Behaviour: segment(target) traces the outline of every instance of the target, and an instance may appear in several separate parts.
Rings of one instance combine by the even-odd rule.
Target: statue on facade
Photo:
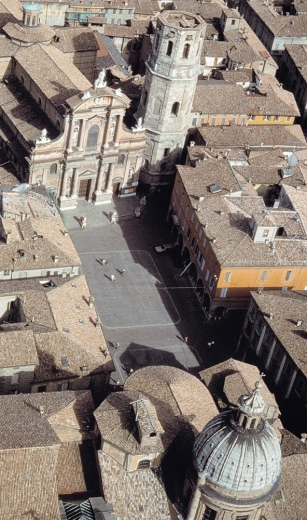
[[[36,138],[36,143],[45,143],[50,142],[50,140],[47,136],[47,131],[44,127],[44,129],[42,129],[41,134],[39,138]]]
[[[144,130],[143,125],[143,119],[144,118],[140,117],[137,119],[137,123],[136,126],[132,127],[132,132],[135,132]]]
[[[99,74],[98,78],[96,79],[94,83],[94,87],[95,89],[104,88],[106,87],[107,83],[105,80],[106,73],[106,69],[102,69],[100,73]]]

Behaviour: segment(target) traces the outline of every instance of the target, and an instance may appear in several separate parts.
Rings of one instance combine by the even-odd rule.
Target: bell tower
[[[191,111],[194,93],[199,73],[200,54],[203,41],[203,35],[206,24],[200,16],[181,11],[165,11],[157,18],[157,25],[152,50],[146,63],[147,67],[144,86],[139,108],[135,115],[136,119],[142,116],[147,138],[147,149],[145,153],[145,163],[141,174],[142,180],[148,184],[159,184],[168,182],[175,170],[174,166],[180,157],[188,130],[192,125]]]

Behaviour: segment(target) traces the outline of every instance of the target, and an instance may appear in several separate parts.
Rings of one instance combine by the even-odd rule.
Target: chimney
[[[41,416],[44,415],[45,411],[45,410],[44,406],[40,405],[39,407],[39,411]]]
[[[66,228],[64,231],[64,236],[68,236],[68,231]]]
[[[97,317],[95,321],[95,328],[98,329],[100,328],[100,319]]]

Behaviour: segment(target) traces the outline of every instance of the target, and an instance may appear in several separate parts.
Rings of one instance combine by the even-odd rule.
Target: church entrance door
[[[80,181],[78,197],[80,199],[87,199],[89,198],[91,182],[91,179],[84,179]]]

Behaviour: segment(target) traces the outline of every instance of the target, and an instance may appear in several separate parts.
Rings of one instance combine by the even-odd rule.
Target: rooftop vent
[[[302,320],[297,320],[296,325],[297,327],[298,325],[298,327],[302,325]]]
[[[62,356],[61,361],[62,366],[69,366],[68,358],[67,357],[63,357]]]
[[[214,184],[209,187],[210,192],[213,194],[217,193],[221,191],[221,188],[219,184]]]
[[[282,178],[286,178],[290,177],[294,175],[294,171],[292,169],[288,168],[285,168],[280,170],[280,174]]]

